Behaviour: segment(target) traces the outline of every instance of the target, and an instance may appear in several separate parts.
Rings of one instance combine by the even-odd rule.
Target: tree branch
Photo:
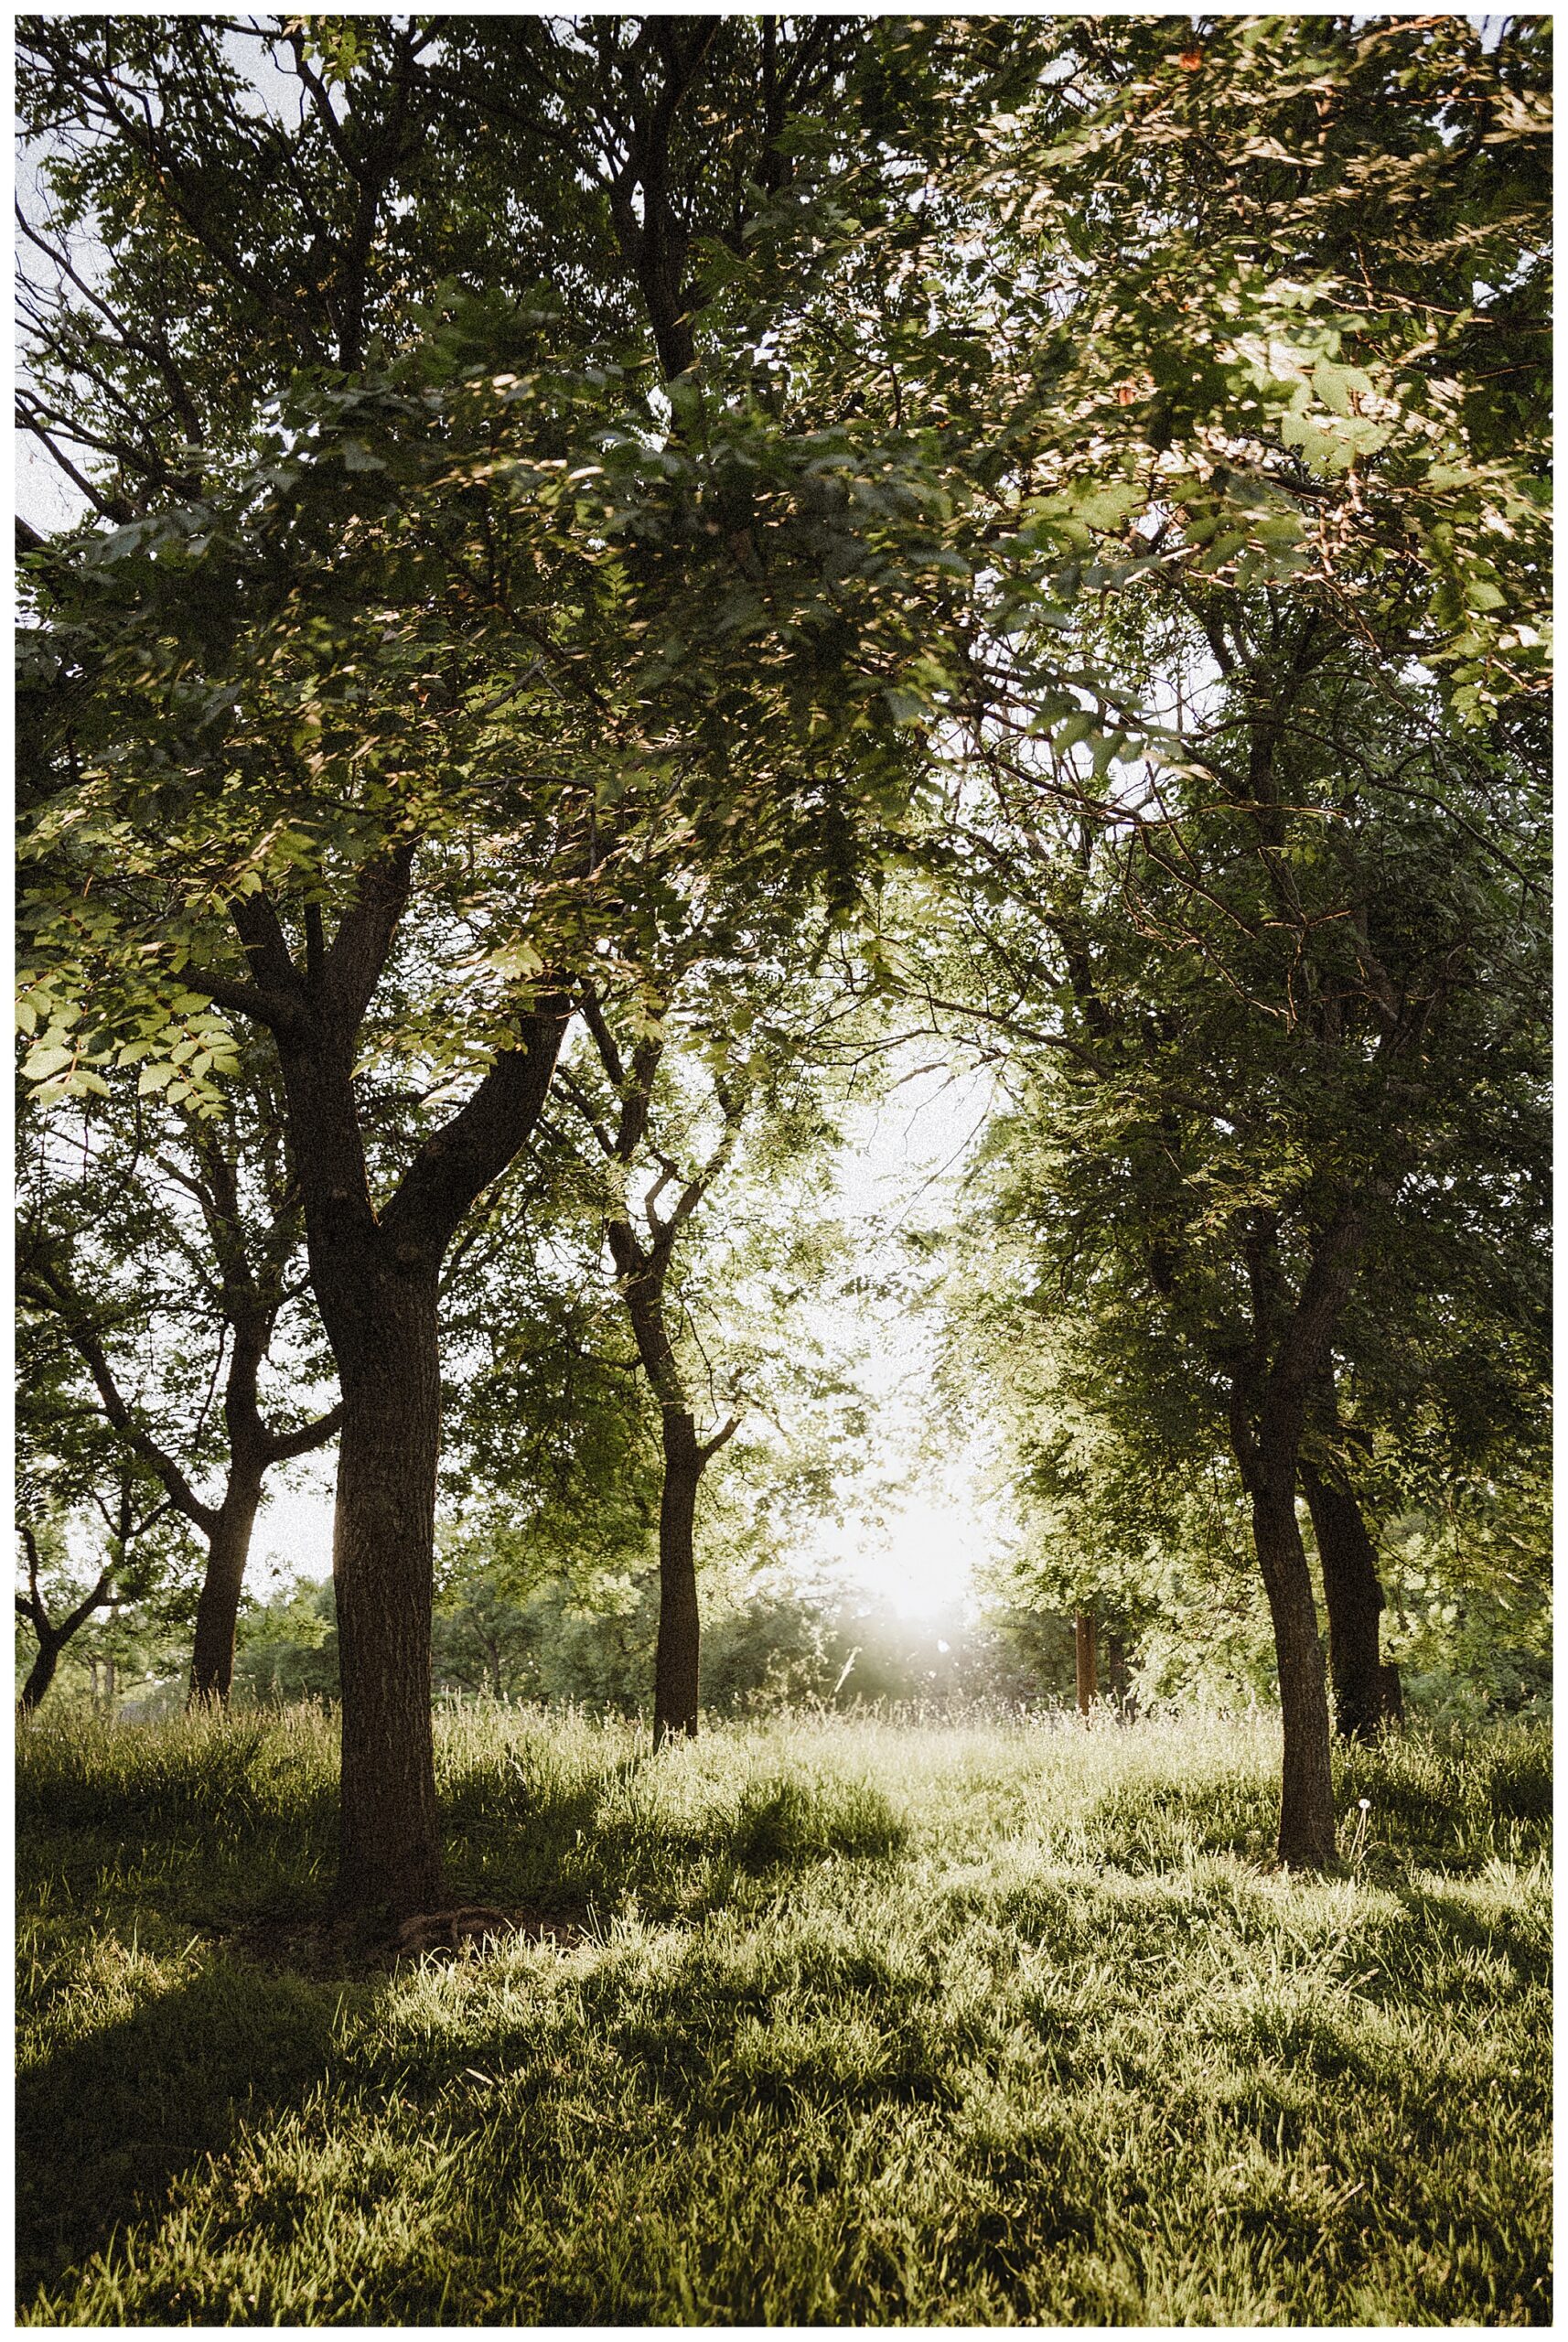
[[[44,1291],[43,1305],[52,1309],[70,1342],[83,1360],[99,1392],[104,1416],[122,1441],[158,1478],[178,1509],[209,1536],[216,1526],[217,1511],[199,1498],[177,1463],[143,1426],[137,1423],[118,1386],[102,1344],[82,1314],[82,1304],[66,1283],[47,1265],[34,1264],[31,1273]]]
[[[508,1167],[534,1129],[549,1090],[570,1013],[569,1003],[556,995],[520,1020],[522,1046],[498,1055],[467,1103],[422,1146],[384,1212],[382,1225],[393,1246],[408,1242],[438,1261],[467,1213],[487,1186]]]
[[[341,1400],[325,1414],[286,1434],[263,1430],[265,1445],[265,1459],[268,1464],[290,1461],[327,1445],[341,1427],[343,1405]]]

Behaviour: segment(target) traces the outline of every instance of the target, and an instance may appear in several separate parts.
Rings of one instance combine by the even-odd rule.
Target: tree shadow
[[[134,2218],[163,2210],[175,2175],[209,2154],[223,2152],[241,2120],[301,2096],[331,2068],[335,2023],[346,1988],[217,1959],[185,1983],[83,2037],[60,2043],[45,2060],[19,2074],[16,2086],[16,2283],[21,2304],[44,2286],[51,2290]]]
[[[1434,1946],[1444,1952],[1466,1951],[1506,1959],[1521,1983],[1545,1984],[1551,1982],[1552,1953],[1549,1939],[1516,1923],[1505,1910],[1493,1914],[1477,1911],[1461,1884],[1456,1887],[1420,1886],[1401,1883],[1392,1890],[1415,1928],[1411,1937],[1412,1961],[1428,1961]]]

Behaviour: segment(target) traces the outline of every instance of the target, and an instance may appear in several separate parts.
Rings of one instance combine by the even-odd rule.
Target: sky
[[[875,1515],[849,1507],[840,1520],[825,1522],[800,1556],[802,1576],[813,1576],[825,1566],[910,1620],[960,1620],[973,1598],[973,1566],[995,1541],[999,1523],[980,1495],[981,1456],[945,1423],[932,1443],[929,1331],[897,1304],[859,1309],[853,1327],[835,1326],[825,1308],[816,1329],[830,1338],[842,1330],[856,1332],[864,1348],[863,1386],[874,1404],[872,1460],[878,1477],[904,1490]],[[869,1273],[897,1266],[897,1230],[913,1212],[935,1215],[956,1188],[983,1123],[990,1092],[984,1077],[938,1069],[906,1082],[880,1103],[853,1114],[835,1169],[842,1209],[865,1238],[860,1266]],[[292,1488],[276,1488],[258,1520],[250,1584],[259,1595],[298,1577],[320,1578],[330,1571],[333,1458],[330,1453],[295,1468]]]
[[[824,1522],[800,1558],[802,1574],[815,1575],[825,1567],[912,1619],[960,1618],[972,1595],[973,1563],[995,1538],[996,1523],[978,1495],[979,1458],[966,1444],[946,1435],[940,1461],[931,1453],[929,1335],[918,1320],[892,1303],[858,1305],[854,1322],[833,1326],[824,1307],[819,1331],[859,1337],[865,1390],[875,1403],[872,1465],[875,1478],[903,1491],[874,1511],[851,1505],[838,1520]],[[852,1116],[837,1167],[842,1209],[865,1241],[864,1269],[897,1268],[898,1227],[912,1211],[935,1213],[958,1181],[983,1119],[988,1092],[982,1077],[937,1069],[908,1080],[881,1103]],[[330,1572],[334,1453],[328,1450],[274,1476],[257,1526],[250,1581],[256,1594]],[[36,442],[21,432],[16,435],[16,508],[45,532],[74,524],[84,505]],[[42,216],[34,156],[22,156],[17,194],[28,216]],[[93,274],[90,252],[76,254]]]

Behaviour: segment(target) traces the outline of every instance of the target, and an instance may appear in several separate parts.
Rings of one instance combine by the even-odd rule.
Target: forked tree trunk
[[[1249,1354],[1232,1366],[1229,1423],[1231,1445],[1251,1505],[1254,1543],[1271,1613],[1282,1709],[1283,1763],[1278,1857],[1285,1866],[1317,1870],[1333,1864],[1337,1854],[1326,1680],[1311,1576],[1294,1509],[1308,1395],[1326,1370],[1334,1331],[1356,1275],[1365,1224],[1357,1200],[1346,1194],[1330,1219],[1319,1229],[1294,1305],[1279,1266],[1277,1226],[1271,1214],[1256,1215],[1246,1235],[1245,1256],[1253,1312],[1253,1337]]]
[[[700,1623],[694,1561],[694,1510],[704,1460],[691,1413],[669,1408],[661,1414],[664,1471],[660,1523],[660,1617],[656,1649],[654,1746],[675,1735],[693,1736],[698,1732],[700,1706]]]
[[[1375,1549],[1355,1495],[1332,1486],[1315,1471],[1304,1467],[1302,1477],[1320,1559],[1329,1633],[1329,1660],[1337,1729],[1342,1737],[1372,1740],[1402,1709],[1397,1669],[1383,1664],[1380,1655],[1380,1617],[1385,1606]]]
[[[259,1461],[236,1461],[209,1539],[208,1561],[196,1614],[188,1704],[193,1707],[227,1704],[231,1691],[238,1614],[247,1562],[263,1487],[263,1467]]]
[[[391,1198],[373,1202],[354,1080],[362,1019],[385,968],[408,900],[415,845],[411,839],[363,870],[356,896],[329,942],[317,908],[305,908],[305,966],[296,965],[275,907],[263,895],[237,899],[231,912],[252,976],[236,1004],[274,1032],[285,1082],[290,1155],[298,1176],[314,1295],[338,1370],[342,1406],[334,1542],[342,1724],[338,1871],[332,1896],[339,1914],[406,1916],[441,1901],[443,1885],[430,1703],[435,1483],[439,1452],[439,1272],[446,1251],[480,1193],[508,1168],[535,1127],[552,1080],[568,1014],[564,1001],[536,1004],[519,1017],[519,1045],[498,1055],[466,1103],[421,1145]]]
[[[1277,1858],[1287,1867],[1319,1869],[1333,1864],[1337,1853],[1326,1675],[1311,1575],[1294,1510],[1295,1472],[1276,1462],[1256,1474],[1250,1492],[1255,1546],[1271,1612],[1282,1708],[1283,1772]]]
[[[238,1611],[252,1535],[266,1471],[272,1465],[306,1454],[332,1436],[338,1410],[282,1434],[269,1429],[259,1407],[259,1381],[284,1296],[285,1270],[298,1232],[292,1199],[280,1206],[259,1249],[265,1266],[261,1276],[245,1232],[237,1166],[212,1140],[201,1155],[202,1179],[197,1187],[218,1253],[227,1330],[232,1337],[223,1402],[229,1459],[224,1496],[217,1507],[201,1499],[173,1455],[155,1439],[123,1396],[99,1332],[64,1276],[36,1262],[33,1272],[97,1385],[103,1413],[121,1439],[162,1482],[167,1499],[207,1540],[208,1559],[197,1608],[188,1703],[191,1709],[226,1703],[231,1686]]]
[[[1079,1611],[1075,1617],[1076,1697],[1078,1712],[1083,1716],[1089,1714],[1097,1697],[1097,1625],[1093,1611]]]

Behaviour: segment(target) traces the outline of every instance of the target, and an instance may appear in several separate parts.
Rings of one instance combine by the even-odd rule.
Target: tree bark
[[[1283,1770],[1277,1857],[1287,1867],[1322,1869],[1336,1860],[1336,1837],[1326,1675],[1311,1577],[1294,1509],[1294,1474],[1277,1466],[1257,1474],[1250,1493],[1255,1545],[1271,1612],[1282,1708]]]
[[[1078,1713],[1087,1716],[1097,1697],[1097,1627],[1093,1611],[1079,1611],[1075,1617],[1076,1692]]]
[[[105,1344],[66,1272],[46,1256],[30,1263],[32,1288],[55,1312],[94,1380],[104,1416],[126,1449],[157,1476],[172,1503],[207,1539],[208,1560],[197,1611],[188,1705],[226,1704],[231,1685],[238,1609],[253,1526],[266,1471],[274,1463],[302,1456],[325,1443],[336,1429],[338,1410],[285,1432],[274,1432],[265,1423],[259,1402],[260,1379],[284,1296],[286,1266],[296,1239],[297,1209],[291,1196],[277,1204],[271,1225],[253,1247],[247,1235],[239,1171],[215,1135],[199,1144],[200,1182],[185,1181],[199,1199],[221,1279],[222,1310],[232,1338],[223,1395],[229,1460],[224,1496],[216,1507],[203,1501],[173,1456],[139,1420],[120,1389]]]
[[[660,1523],[660,1618],[656,1650],[654,1746],[675,1735],[695,1736],[700,1720],[700,1624],[694,1562],[693,1528],[695,1503],[704,1459],[690,1412],[666,1408],[661,1416],[664,1472]]]
[[[674,1735],[695,1735],[700,1714],[700,1621],[694,1563],[694,1510],[702,1472],[739,1425],[734,1416],[708,1441],[701,1443],[664,1313],[666,1283],[678,1238],[733,1151],[740,1126],[740,1108],[732,1088],[714,1083],[725,1123],[717,1145],[705,1166],[681,1182],[675,1202],[661,1217],[657,1199],[676,1172],[664,1156],[660,1176],[641,1205],[649,1237],[642,1239],[628,1216],[612,1210],[605,1219],[605,1232],[641,1364],[660,1408],[662,1462],[660,1543],[660,1601],[655,1671],[654,1746]],[[619,1103],[614,1133],[601,1123],[577,1089],[568,1086],[604,1154],[625,1174],[648,1133],[655,1081],[664,1046],[660,1032],[645,1030],[624,1058],[592,986],[582,996],[583,1014]]]
[[[1386,1605],[1379,1575],[1376,1550],[1354,1494],[1336,1488],[1310,1467],[1303,1467],[1302,1477],[1319,1554],[1329,1630],[1329,1658],[1337,1728],[1341,1736],[1359,1740],[1375,1739],[1390,1718],[1402,1712],[1397,1669],[1382,1664],[1380,1647],[1380,1616]]]
[[[519,1013],[518,1045],[497,1055],[468,1101],[423,1143],[381,1209],[373,1201],[354,1082],[361,1026],[408,903],[415,845],[411,840],[369,865],[330,943],[318,913],[306,908],[305,967],[296,966],[275,908],[263,895],[237,899],[231,912],[253,979],[237,989],[203,976],[203,988],[270,1026],[283,1072],[291,1155],[298,1176],[313,1291],[338,1370],[342,1402],[334,1542],[342,1727],[338,1870],[332,1898],[338,1914],[405,1917],[440,1902],[445,1887],[434,1773],[431,1681],[435,1499],[440,1434],[439,1276],[443,1256],[477,1198],[512,1162],[534,1129],[550,1087],[569,1011],[556,997]]]
[[[238,1612],[253,1529],[261,1497],[264,1469],[260,1460],[242,1465],[236,1460],[209,1538],[207,1563],[196,1613],[188,1704],[192,1707],[227,1704],[231,1690]]]
[[[52,1683],[60,1652],[94,1611],[111,1600],[115,1564],[112,1560],[85,1597],[61,1620],[50,1622],[40,1589],[40,1553],[32,1526],[25,1520],[17,1523],[27,1560],[27,1594],[16,1595],[16,1613],[28,1621],[38,1640],[38,1651],[18,1700],[18,1715],[24,1721],[33,1714]],[[131,1521],[129,1493],[123,1490],[119,1560],[123,1562],[130,1536],[137,1532]],[[97,1661],[90,1661],[94,1701],[98,1692]],[[139,1526],[147,1528],[157,1516],[156,1512]]]
[[[59,1656],[66,1639],[64,1636],[40,1634],[38,1653],[24,1685],[18,1703],[18,1714],[25,1720],[32,1715],[51,1686],[57,1670]]]
[[[435,1502],[441,1419],[436,1275],[428,1262],[403,1271],[366,1262],[350,1343],[339,1315],[336,1347],[344,1391],[333,1550],[343,1722],[338,1871],[333,1899],[340,1912],[389,1910],[402,1918],[440,1903],[444,1890],[430,1705]]]
[[[1337,1854],[1326,1680],[1310,1572],[1294,1509],[1308,1396],[1326,1369],[1335,1326],[1354,1282],[1363,1235],[1362,1212],[1348,1195],[1315,1238],[1309,1263],[1293,1303],[1280,1271],[1276,1225],[1270,1214],[1257,1214],[1246,1235],[1245,1256],[1253,1319],[1251,1347],[1232,1365],[1229,1420],[1231,1445],[1251,1505],[1254,1543],[1271,1612],[1282,1708],[1283,1756],[1278,1858],[1284,1866],[1316,1870],[1332,1865]]]

